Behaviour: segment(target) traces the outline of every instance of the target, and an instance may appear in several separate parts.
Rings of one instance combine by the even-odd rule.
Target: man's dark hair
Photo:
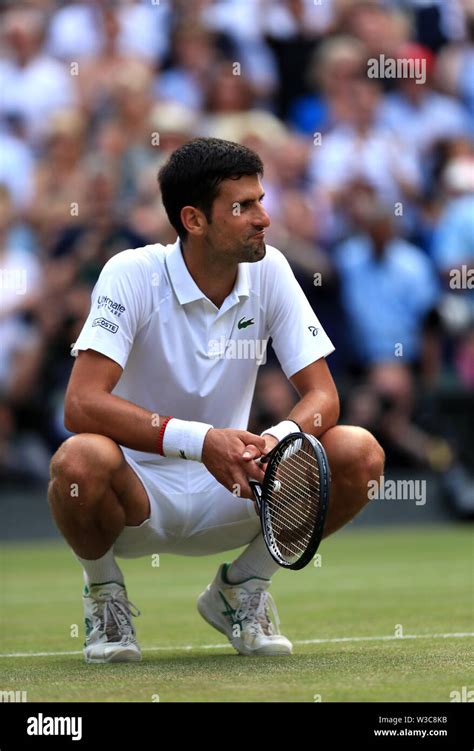
[[[180,219],[181,209],[185,206],[193,206],[203,211],[207,220],[211,223],[212,205],[218,194],[220,183],[226,179],[238,179],[243,176],[263,175],[263,164],[260,158],[255,152],[244,146],[233,142],[215,138],[196,138],[180,147],[172,153],[166,164],[160,169],[158,177],[164,206],[170,222],[177,232],[181,240],[185,240],[187,233]]]

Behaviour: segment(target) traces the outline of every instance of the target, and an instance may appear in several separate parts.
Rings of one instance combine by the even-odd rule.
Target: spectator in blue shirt
[[[436,276],[429,260],[423,252],[396,235],[394,228],[394,218],[389,209],[373,200],[364,217],[365,231],[343,243],[336,251],[336,263],[340,271],[342,287],[342,299],[346,312],[356,359],[363,364],[370,365],[388,361],[416,362],[420,355],[424,319],[438,301],[438,285]]]
[[[471,267],[474,265],[474,193],[469,193],[454,198],[446,205],[434,233],[432,253],[434,262],[442,276],[449,274],[453,269],[461,269],[463,265]]]

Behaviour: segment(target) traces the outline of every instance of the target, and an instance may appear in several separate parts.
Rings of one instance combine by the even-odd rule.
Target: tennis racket
[[[268,463],[263,484],[249,478],[260,517],[264,539],[271,556],[282,567],[295,570],[301,569],[309,563],[318,549],[322,536],[329,502],[330,480],[330,470],[325,451],[321,443],[313,436],[299,431],[286,436],[267,456],[261,458],[260,463]]]

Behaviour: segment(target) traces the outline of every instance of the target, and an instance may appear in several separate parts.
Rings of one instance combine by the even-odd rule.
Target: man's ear
[[[190,206],[186,206],[181,209],[180,217],[182,223],[189,235],[202,236],[206,228],[208,223],[204,213],[200,209]]]

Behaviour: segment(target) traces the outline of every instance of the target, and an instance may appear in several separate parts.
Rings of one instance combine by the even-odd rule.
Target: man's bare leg
[[[86,662],[95,663],[136,661],[141,659],[141,653],[135,637],[135,630],[132,623],[133,607],[128,600],[122,573],[114,558],[113,545],[125,526],[137,526],[150,516],[148,497],[140,481],[125,460],[122,451],[114,441],[96,434],[80,434],[69,439],[60,447],[51,462],[51,479],[48,498],[57,526],[83,566],[86,582],[83,601],[86,632],[84,654]]]
[[[324,433],[320,439],[327,453],[332,478],[329,508],[325,526],[324,537],[328,536],[342,527],[354,518],[368,502],[369,481],[378,480],[383,473],[385,455],[383,450],[372,434],[363,428],[352,426],[334,426]]]
[[[127,463],[119,446],[109,438],[94,434],[80,434],[70,438],[62,444],[51,461],[51,481],[49,486],[48,497],[53,516],[60,531],[75,553],[83,559],[98,559],[110,549],[125,526],[137,526],[149,517],[150,509],[147,495],[139,479]]]

